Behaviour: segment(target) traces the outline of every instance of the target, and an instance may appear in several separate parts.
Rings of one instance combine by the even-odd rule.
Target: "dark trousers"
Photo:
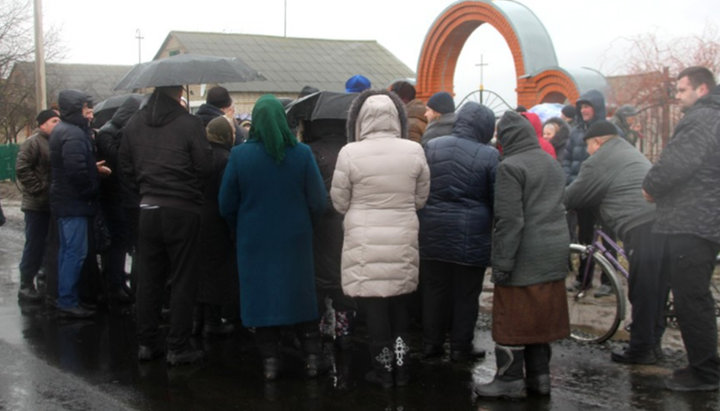
[[[479,307],[478,299],[482,289],[485,267],[467,266],[448,262],[421,260],[421,281],[423,301],[423,342],[430,345],[441,346],[445,339],[446,332],[450,329],[450,343],[452,351],[471,351],[472,343]]]
[[[20,273],[21,287],[32,284],[42,264],[45,252],[50,222],[50,215],[49,211],[23,210],[25,223],[25,243],[21,260],[19,267]]]
[[[304,354],[320,354],[321,348],[321,341],[317,321],[312,321],[293,325],[265,327],[257,327],[255,331],[255,340],[262,358],[278,357],[280,354],[280,344],[283,332],[287,332],[296,333],[301,343]]]
[[[167,338],[168,350],[177,351],[188,349],[192,326],[192,316],[197,284],[197,241],[200,224],[200,214],[166,207],[141,210],[139,224],[139,271],[136,301],[138,336],[138,344],[154,346],[159,345],[159,324],[166,283],[170,283],[170,328]]]
[[[693,235],[674,234],[666,236],[664,266],[669,271],[670,281],[673,294],[675,311],[691,369],[700,379],[714,383],[720,382],[720,359],[718,355],[718,332],[715,314],[715,303],[709,288],[717,254],[720,250],[720,245]]]
[[[131,225],[128,217],[125,213],[125,208],[117,204],[109,204],[105,203],[102,205],[105,220],[111,237],[110,247],[102,254],[104,276],[110,289],[114,289],[119,288],[124,280],[125,274],[125,265],[126,255],[132,246],[131,231]]]
[[[661,341],[665,328],[664,309],[669,287],[669,279],[666,271],[662,270],[663,249],[666,236],[652,232],[653,221],[631,229],[626,235],[624,241],[624,246],[629,262],[629,284],[628,297],[632,307],[632,321],[630,343],[631,348],[641,350],[649,350]]]
[[[595,224],[596,220],[594,210],[590,209],[581,209],[567,214],[567,219],[570,231],[571,242],[587,245],[593,243],[594,239]],[[588,259],[583,259],[579,268],[576,280],[582,281],[582,275],[585,271],[585,265]],[[615,250],[603,239],[603,243],[613,256],[617,257]],[[609,285],[609,280],[601,275],[601,283],[604,285]],[[605,232],[614,241],[615,235],[605,228]],[[595,263],[591,259],[591,264]]]
[[[357,297],[356,300],[358,307],[365,315],[366,326],[368,331],[370,344],[373,347],[390,347],[394,342],[397,337],[401,337],[406,343],[409,329],[410,318],[408,305],[409,303],[410,294],[405,294],[401,295],[388,297]]]

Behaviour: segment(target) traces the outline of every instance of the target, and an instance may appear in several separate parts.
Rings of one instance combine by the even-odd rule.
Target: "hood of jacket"
[[[501,118],[497,126],[498,141],[503,148],[503,153],[505,157],[535,148],[540,149],[538,139],[532,125],[522,116],[518,113],[513,111],[507,111]]]
[[[179,102],[156,88],[153,92],[148,102],[139,112],[142,113],[145,124],[151,127],[161,127],[171,122],[178,117],[188,112],[181,106]]]
[[[488,144],[493,137],[495,126],[495,116],[492,110],[485,106],[474,102],[467,102],[457,111],[455,122],[451,133],[456,136],[468,138],[479,141],[484,144]]]
[[[408,138],[408,122],[404,105],[399,97],[394,93],[384,90],[378,90],[368,89],[359,94],[350,107],[347,124],[347,130],[348,142],[361,141],[366,138],[385,137],[393,137]]]
[[[134,114],[138,111],[143,97],[140,95],[132,95],[127,98],[120,106],[111,118],[111,122],[118,128],[122,128]]]
[[[589,125],[600,119],[606,119],[606,110],[604,96],[600,91],[593,89],[582,94],[576,102],[577,116],[577,122]],[[590,104],[594,110],[594,117],[588,122],[584,122],[581,113],[581,104],[583,103]]]
[[[520,114],[529,121],[535,131],[538,138],[542,138],[542,123],[538,115],[534,113],[525,111]]]
[[[86,102],[90,108],[92,105],[92,98],[85,93],[79,90],[69,89],[60,92],[58,98],[58,104],[60,111],[61,120],[78,126],[84,129],[89,129],[89,120],[82,116],[82,110],[83,106]]]

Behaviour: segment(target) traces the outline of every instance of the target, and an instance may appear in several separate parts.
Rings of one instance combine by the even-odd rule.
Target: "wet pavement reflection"
[[[284,372],[278,381],[267,383],[262,380],[260,360],[249,332],[240,329],[226,339],[195,339],[193,343],[207,351],[207,359],[199,365],[168,367],[162,359],[146,363],[137,363],[134,319],[129,312],[100,312],[90,320],[72,321],[58,318],[55,312],[40,305],[19,305],[17,301],[18,274],[17,270],[22,244],[21,224],[10,225],[0,228],[0,360],[3,365],[0,374],[0,409],[24,410],[51,409],[227,410],[231,409],[254,410],[561,410],[597,409],[618,410],[720,410],[720,397],[717,392],[680,394],[664,390],[663,379],[675,368],[685,365],[684,352],[666,348],[666,359],[657,365],[628,367],[610,363],[610,349],[617,347],[618,342],[589,346],[567,340],[554,343],[551,364],[552,394],[548,397],[531,397],[523,401],[483,400],[473,398],[471,384],[487,382],[492,378],[495,368],[486,306],[477,327],[475,345],[488,351],[488,357],[469,364],[452,363],[446,358],[423,362],[417,353],[411,356],[412,382],[406,387],[384,390],[366,383],[363,376],[369,369],[369,356],[362,326],[357,328],[350,351],[336,350],[330,340],[325,342],[323,355],[328,372],[314,381],[302,377],[302,359],[292,340],[286,342]],[[411,348],[421,348],[418,329],[412,335]]]

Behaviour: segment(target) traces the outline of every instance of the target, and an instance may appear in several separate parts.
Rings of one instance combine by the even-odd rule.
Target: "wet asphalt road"
[[[335,369],[315,381],[301,378],[302,360],[290,341],[285,354],[286,373],[278,382],[264,383],[260,375],[260,362],[248,332],[237,332],[228,339],[199,339],[194,342],[207,351],[207,360],[199,365],[170,368],[161,360],[143,364],[137,363],[133,317],[128,314],[100,312],[90,321],[70,321],[57,318],[55,312],[42,306],[19,305],[16,296],[19,281],[17,268],[23,244],[22,215],[15,204],[2,201],[9,222],[0,231],[0,410],[230,410],[514,410],[720,410],[719,393],[674,393],[663,389],[663,378],[685,363],[684,353],[678,347],[676,332],[667,332],[666,360],[652,366],[622,366],[609,362],[609,353],[619,342],[596,346],[581,345],[569,340],[554,343],[551,363],[552,395],[548,397],[531,397],[525,401],[477,400],[472,397],[471,383],[486,382],[492,378],[495,368],[493,354],[472,364],[455,364],[444,359],[426,363],[416,358],[412,364],[414,378],[409,386],[386,391],[369,385],[363,380],[369,361],[363,328],[357,330],[353,349],[346,353],[333,351],[330,344],[326,345],[328,365]],[[486,315],[479,320],[475,343],[477,347],[492,349]],[[411,346],[419,348],[419,331],[414,332]]]

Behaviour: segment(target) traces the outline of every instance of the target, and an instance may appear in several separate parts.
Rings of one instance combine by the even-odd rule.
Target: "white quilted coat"
[[[387,297],[409,293],[417,289],[419,260],[418,243],[418,233],[419,225],[416,211],[424,206],[428,196],[430,180],[429,170],[421,144],[400,138],[401,128],[398,111],[392,100],[387,95],[376,95],[366,99],[359,111],[355,127],[356,141],[345,145],[339,153],[332,181],[331,196],[335,209],[344,215],[344,239],[342,257],[342,287],[345,294],[354,297]]]

